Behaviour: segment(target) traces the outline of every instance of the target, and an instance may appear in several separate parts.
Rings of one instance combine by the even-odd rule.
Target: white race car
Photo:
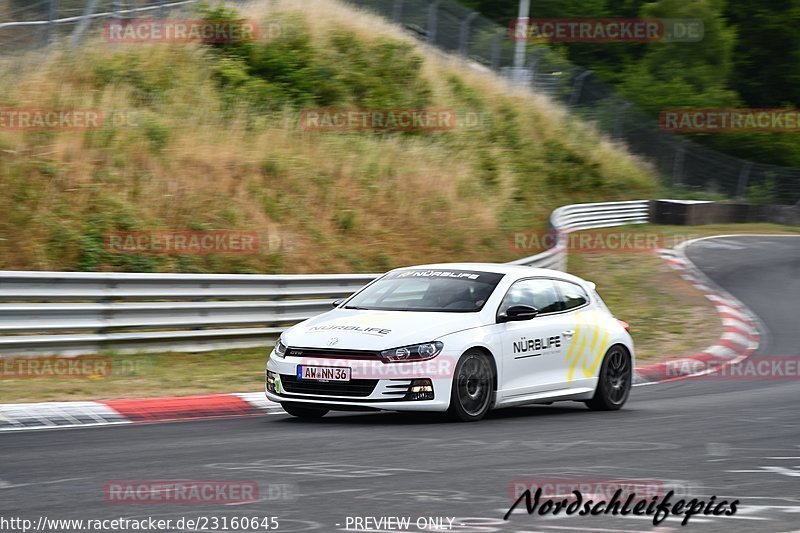
[[[582,401],[595,410],[618,410],[627,400],[633,379],[634,348],[627,324],[613,317],[591,283],[564,272],[520,266],[482,263],[455,263],[408,267],[390,271],[346,299],[334,302],[334,309],[300,323],[284,332],[269,357],[266,369],[266,395],[293,416],[318,418],[331,410],[440,411],[462,421],[479,420],[492,408],[567,400]]]

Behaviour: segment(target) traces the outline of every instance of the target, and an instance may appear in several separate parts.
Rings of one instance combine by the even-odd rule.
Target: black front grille
[[[308,380],[298,380],[296,376],[292,375],[281,375],[281,381],[282,387],[287,393],[320,395],[329,396],[365,397],[370,395],[376,387],[378,380],[357,379],[346,382],[338,381],[328,381],[328,382]]]
[[[287,357],[327,358],[330,359],[348,359],[373,360],[380,359],[379,352],[375,351],[320,348],[298,348],[288,347],[286,353]]]

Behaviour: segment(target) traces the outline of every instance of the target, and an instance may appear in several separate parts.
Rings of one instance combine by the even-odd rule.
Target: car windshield
[[[461,270],[438,270],[406,269],[388,273],[356,295],[348,302],[345,308],[354,309],[440,312],[476,312],[481,310],[503,275],[489,272]]]

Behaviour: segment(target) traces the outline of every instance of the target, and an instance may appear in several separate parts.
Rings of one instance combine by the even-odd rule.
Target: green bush
[[[755,183],[748,186],[747,197],[747,202],[755,204],[773,204],[778,203],[776,199],[777,183],[775,179],[770,177],[759,183]]]
[[[213,66],[214,74],[230,106],[243,102],[259,111],[276,111],[288,106],[296,108],[309,107],[354,106],[361,108],[425,107],[430,101],[431,89],[421,74],[423,58],[414,52],[411,44],[381,39],[371,43],[360,40],[351,32],[340,30],[331,30],[322,46],[313,44],[309,29],[303,20],[295,16],[285,16],[280,19],[282,30],[280,36],[267,42],[237,42],[208,44],[216,53],[216,60]],[[201,10],[206,20],[241,20],[235,10],[219,7]]]

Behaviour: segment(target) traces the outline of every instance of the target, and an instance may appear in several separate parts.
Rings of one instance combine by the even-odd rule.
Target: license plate
[[[347,367],[333,367],[297,365],[297,380],[304,380],[327,381],[350,381],[351,377],[351,368]]]

